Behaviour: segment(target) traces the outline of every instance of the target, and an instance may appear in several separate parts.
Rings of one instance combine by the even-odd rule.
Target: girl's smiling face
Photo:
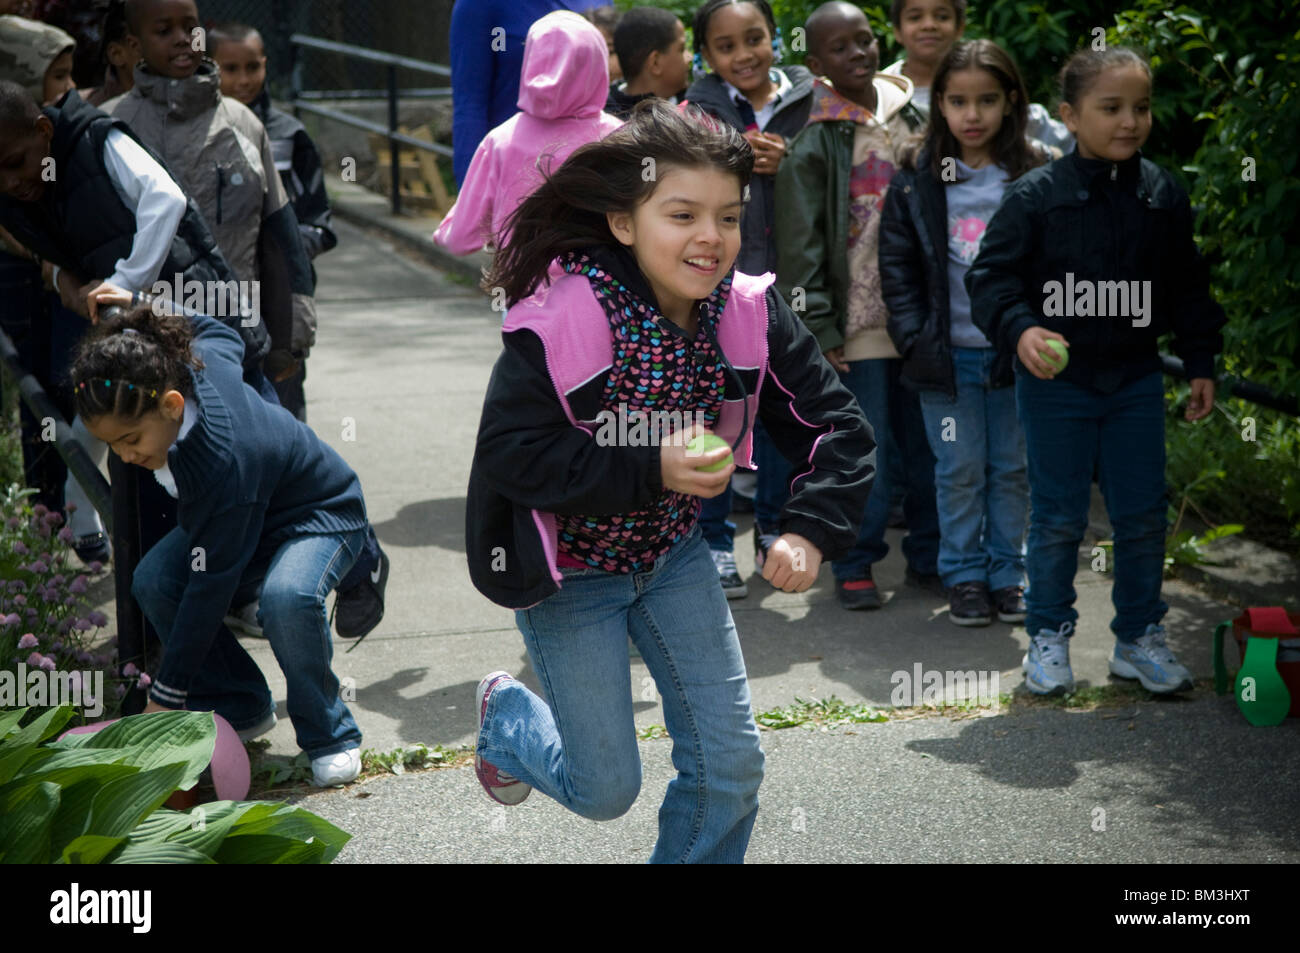
[[[711,68],[734,87],[746,94],[760,90],[770,83],[769,74],[774,58],[772,47],[773,38],[765,18],[757,6],[751,3],[738,3],[720,7],[710,16],[702,53]]]
[[[1061,105],[1061,115],[1068,129],[1075,135],[1080,155],[1084,158],[1122,162],[1133,156],[1147,140],[1152,128],[1150,79],[1146,71],[1136,65],[1104,69],[1080,98],[1077,109],[1068,102]]]
[[[743,206],[738,177],[710,167],[667,167],[659,165],[656,190],[631,212],[608,213],[607,218],[612,234],[623,244],[630,247],[657,299],[662,313],[680,325],[688,324],[695,301],[708,297],[730,270],[738,254],[741,242],[740,223]]]
[[[895,37],[905,49],[909,59],[916,59],[936,66],[956,41],[965,24],[958,18],[954,7],[949,0],[908,0],[899,16],[899,24],[895,28]]]
[[[163,394],[158,406],[134,420],[114,414],[107,414],[85,421],[86,428],[92,435],[106,443],[125,463],[138,465],[151,470],[159,470],[166,464],[168,451],[175,442],[183,419],[184,397],[177,390],[170,390]]]

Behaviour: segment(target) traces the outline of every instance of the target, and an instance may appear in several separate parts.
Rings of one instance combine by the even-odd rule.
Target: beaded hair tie
[[[87,389],[87,385],[99,382],[103,384],[105,388],[112,387],[112,379],[91,379],[91,380],[80,382],[76,389],[83,392]],[[141,392],[151,398],[157,397],[158,392],[154,389],[145,390],[140,388]],[[132,391],[137,389],[135,385],[127,382],[119,381],[119,384],[124,384],[127,389]]]

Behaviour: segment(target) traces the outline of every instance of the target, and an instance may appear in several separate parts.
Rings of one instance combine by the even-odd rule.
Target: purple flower
[[[38,617],[38,613],[36,609],[30,607],[25,610],[25,614],[28,619],[34,620]]]
[[[54,613],[49,613],[46,618],[46,623],[51,629],[57,626],[59,621],[57,617]]]
[[[46,563],[52,565],[54,561],[53,554],[50,552],[42,552],[40,555],[40,559]]]
[[[63,585],[67,578],[61,573],[53,576],[50,580],[50,584],[56,586]]]
[[[26,606],[27,602],[26,597],[20,594],[13,597],[13,603],[18,606]]]
[[[18,517],[10,517],[6,522],[6,527],[11,530],[18,530],[22,524]]]
[[[127,690],[125,684],[119,683],[114,686],[114,695],[119,699],[123,697]]]
[[[38,518],[44,517],[49,510],[44,504],[38,503],[33,508],[34,516]]]
[[[146,673],[141,673],[137,682],[137,688],[144,690],[148,688],[152,683],[151,677]]]
[[[21,622],[21,617],[16,613],[11,613],[3,617],[3,618],[0,622],[5,625],[13,625]]]
[[[78,575],[71,583],[68,588],[70,593],[80,594],[85,593],[88,587],[87,582],[87,577],[84,575]]]
[[[96,560],[91,562],[87,568],[90,572],[96,574],[104,570],[103,562]]]
[[[64,606],[72,607],[77,605],[78,601],[75,596],[69,595],[63,601]]]
[[[76,657],[77,661],[83,664],[89,663],[91,659],[91,653],[84,650],[76,652]]]
[[[125,677],[133,677],[139,675],[139,669],[133,662],[129,662],[122,668],[122,675]],[[20,647],[27,647],[20,644]]]
[[[73,619],[64,619],[59,625],[57,630],[60,634],[65,635],[69,633],[72,627]]]
[[[13,543],[13,551],[19,555],[27,555],[31,552],[28,546],[19,539]]]
[[[51,651],[56,653],[61,651],[64,647],[64,643],[60,640],[56,640],[51,646]]]
[[[41,667],[41,666],[45,659],[45,657],[41,653],[33,651],[27,658],[26,662],[28,666],[35,668]]]
[[[49,511],[42,518],[43,522],[51,526],[56,526],[63,522],[63,516],[56,511]]]
[[[68,514],[76,513],[77,508],[77,504],[71,502],[67,502],[65,508]]]
[[[30,564],[27,568],[31,573],[43,574],[49,571],[48,563],[38,560]]]
[[[29,649],[36,648],[39,644],[37,638],[31,633],[26,633],[19,639],[18,646],[19,649]]]
[[[103,627],[107,625],[109,621],[107,616],[103,613],[97,610],[89,613],[88,618],[96,627]]]
[[[73,625],[73,628],[79,631],[88,631],[93,628],[92,624],[86,618],[78,618]]]
[[[54,671],[56,667],[55,660],[51,657],[47,656],[43,658],[40,664],[41,668],[47,671]]]

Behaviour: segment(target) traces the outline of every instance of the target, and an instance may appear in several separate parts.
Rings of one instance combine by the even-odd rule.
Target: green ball
[[[1069,359],[1067,346],[1062,342],[1055,339],[1048,339],[1046,343],[1051,352],[1039,352],[1040,357],[1050,365],[1058,373],[1066,367]]]
[[[688,455],[696,455],[706,453],[721,447],[725,448],[730,446],[725,440],[714,434],[701,434],[689,441],[686,448]],[[699,466],[695,468],[705,472],[718,472],[733,462],[733,456],[729,453],[725,458],[713,465]]]

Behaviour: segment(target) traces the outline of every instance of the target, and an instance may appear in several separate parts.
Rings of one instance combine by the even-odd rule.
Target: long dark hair
[[[531,193],[505,221],[498,243],[499,250],[482,286],[491,293],[502,288],[508,307],[531,294],[545,276],[550,263],[565,252],[616,242],[605,217],[609,212],[631,212],[654,192],[665,168],[710,167],[737,177],[743,194],[752,173],[754,154],[748,142],[735,130],[690,104],[683,112],[657,99],[639,102],[625,124],[598,141],[579,147]]]
[[[155,314],[147,304],[101,321],[82,341],[70,371],[77,413],[86,421],[110,414],[133,422],[157,407],[163,394],[172,388],[188,398],[193,396],[192,370],[202,369],[204,363],[191,350],[192,332],[188,318],[179,315]]]
[[[1045,158],[1028,144],[1025,137],[1028,123],[1028,95],[1021,75],[1012,57],[992,40],[984,39],[956,43],[939,66],[932,81],[930,118],[923,142],[930,154],[930,169],[935,178],[942,181],[942,159],[950,157],[961,159],[961,148],[939,108],[945,94],[950,75],[954,72],[971,69],[981,69],[996,79],[1011,105],[1011,114],[1005,117],[990,147],[993,162],[1005,170],[1011,181],[1044,162]]]

